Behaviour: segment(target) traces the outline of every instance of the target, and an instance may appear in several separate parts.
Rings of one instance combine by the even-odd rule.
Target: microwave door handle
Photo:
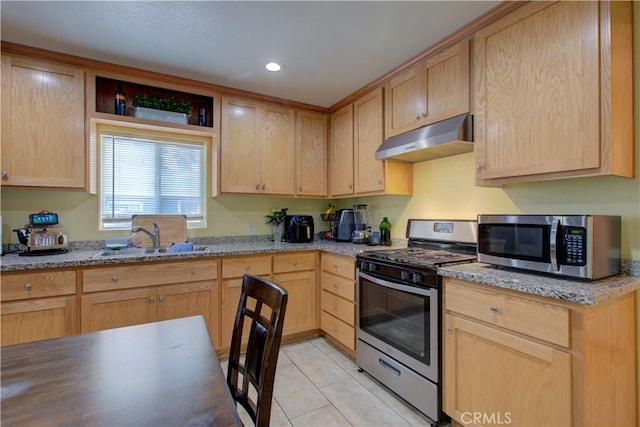
[[[553,271],[558,271],[558,256],[557,239],[558,233],[560,226],[560,220],[557,218],[555,218],[552,223],[550,235],[550,256],[551,264]]]

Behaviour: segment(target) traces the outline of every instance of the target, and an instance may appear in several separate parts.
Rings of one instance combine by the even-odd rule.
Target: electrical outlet
[[[248,224],[247,231],[248,235],[255,235],[256,233],[255,225],[251,224],[249,226]]]

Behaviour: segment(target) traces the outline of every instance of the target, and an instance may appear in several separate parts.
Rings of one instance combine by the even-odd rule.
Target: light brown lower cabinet
[[[8,345],[60,337],[78,333],[78,317],[76,293],[76,273],[72,270],[49,270],[35,273],[11,272],[2,273],[1,309],[1,345]]]
[[[636,426],[635,292],[608,302],[591,306],[568,303],[445,277],[444,356],[444,411],[461,425],[569,426],[598,425]]]
[[[336,254],[321,253],[321,313],[320,326],[325,335],[331,338],[343,346],[351,355],[355,355],[355,258]]]
[[[218,303],[217,260],[200,260],[196,261],[168,262],[153,264],[146,263],[109,268],[105,267],[83,270],[83,293],[81,299],[81,332],[84,333],[163,320],[198,315],[204,317],[212,339],[216,346],[220,345],[218,325],[213,319],[217,319]]]

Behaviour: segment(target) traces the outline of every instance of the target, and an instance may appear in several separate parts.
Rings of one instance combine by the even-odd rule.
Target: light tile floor
[[[374,426],[378,427],[429,426],[431,422],[428,418],[404,402],[367,374],[358,372],[355,362],[322,337],[318,337],[282,346],[279,356],[274,389],[274,399],[272,405],[271,426],[316,426],[320,427],[335,426]],[[240,408],[241,419],[246,426],[254,425],[247,414]],[[227,360],[223,359],[221,363],[226,374]]]

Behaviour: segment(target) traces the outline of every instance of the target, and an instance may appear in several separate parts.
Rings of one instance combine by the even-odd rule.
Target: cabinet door
[[[283,335],[286,335],[311,331],[317,328],[316,315],[317,299],[315,275],[315,271],[298,271],[300,272],[282,273],[274,275],[274,282],[277,283],[287,290],[288,294],[288,299],[285,317]]]
[[[482,30],[474,37],[475,79],[475,148],[478,180],[513,177],[596,168],[600,166],[600,117],[599,2],[559,2],[551,4],[535,2],[525,8]]]
[[[1,346],[61,337],[78,333],[76,296],[68,297],[46,298],[27,301],[3,303],[1,307],[1,329],[2,333]]]
[[[257,145],[261,179],[260,180],[260,193],[284,195],[293,195],[295,190],[294,157],[295,123],[295,110],[278,106],[263,104],[260,111],[259,141]]]
[[[353,163],[354,159],[353,142],[353,103],[352,103],[331,115],[331,132],[329,174],[330,192],[332,196],[337,196],[352,195],[354,192],[354,184]]]
[[[444,348],[444,411],[462,425],[474,423],[473,415],[487,416],[475,424],[501,424],[547,426],[567,426],[572,425],[571,354],[473,321],[447,314],[445,318]]]
[[[31,59],[2,55],[2,184],[7,185],[37,187],[84,188],[85,182],[84,91],[84,72],[80,69]]]
[[[355,174],[355,192],[358,194],[384,191],[384,162],[375,159],[375,152],[383,140],[383,95],[382,88],[378,88],[353,103],[354,113],[354,128]]]
[[[222,97],[221,115],[222,119],[221,128],[220,150],[221,154],[220,169],[220,186],[221,192],[245,193],[254,193],[259,192],[260,178],[257,144],[257,135],[259,123],[259,104],[249,101]]]
[[[465,41],[451,47],[426,61],[421,75],[423,79],[421,83],[425,86],[424,92],[426,99],[425,110],[421,112],[420,126],[440,121],[470,111],[470,96],[469,92],[470,84],[469,61],[469,42]]]
[[[82,296],[81,311],[81,331],[84,333],[151,322],[156,320],[156,292],[154,288],[143,288],[141,289],[123,290],[93,293]]]
[[[425,97],[421,95],[422,89],[421,83],[423,68],[420,66],[416,66],[392,79],[385,87],[385,137],[387,138],[418,128],[422,113],[425,109]]]
[[[219,346],[218,334],[212,319],[213,305],[217,303],[217,298],[213,299],[214,291],[218,287],[208,282],[196,282],[192,283],[164,286],[157,289],[156,298],[157,303],[156,310],[156,320],[160,321],[192,316],[201,315],[204,317],[207,327],[214,343]]]
[[[328,115],[303,111],[298,111],[296,121],[295,165],[296,171],[296,194],[302,196],[311,196],[326,197],[328,193],[328,160],[327,156],[328,148]]]

